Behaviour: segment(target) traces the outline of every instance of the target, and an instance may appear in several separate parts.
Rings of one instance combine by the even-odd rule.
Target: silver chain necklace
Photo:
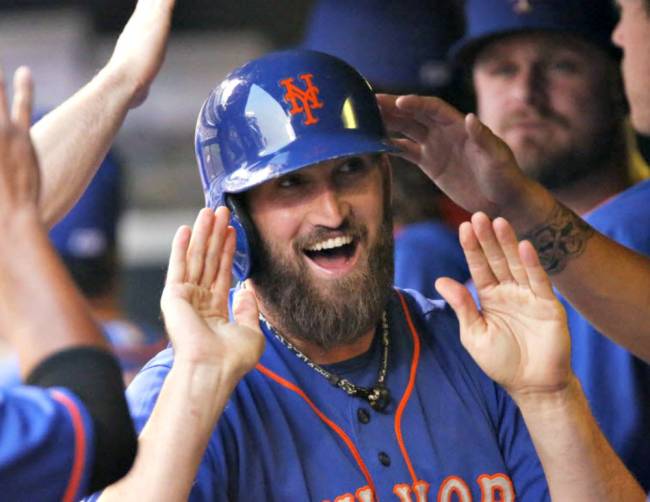
[[[390,392],[385,384],[388,368],[389,345],[390,345],[388,320],[385,310],[382,314],[382,335],[381,339],[382,347],[381,363],[379,368],[377,382],[370,388],[355,385],[347,379],[339,376],[328,371],[326,369],[314,362],[277,331],[266,319],[261,312],[259,317],[274,336],[279,341],[308,366],[326,379],[333,385],[341,389],[349,395],[354,397],[358,397],[367,401],[373,409],[380,412],[384,410],[390,402]]]

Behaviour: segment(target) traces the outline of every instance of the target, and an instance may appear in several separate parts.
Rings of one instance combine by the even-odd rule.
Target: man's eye
[[[495,76],[511,76],[517,73],[517,69],[516,65],[507,63],[502,63],[500,64],[496,64],[492,66],[488,69],[488,73]]]
[[[366,167],[362,159],[358,158],[351,158],[344,163],[339,166],[338,171],[344,174],[350,173],[354,173],[358,172],[362,170]]]
[[[285,176],[279,179],[278,182],[278,186],[281,188],[289,188],[294,187],[300,184],[300,180],[299,176],[289,175],[290,176]]]
[[[577,63],[571,60],[560,60],[556,61],[551,64],[551,69],[558,72],[569,74],[573,74],[577,73],[579,69]]]

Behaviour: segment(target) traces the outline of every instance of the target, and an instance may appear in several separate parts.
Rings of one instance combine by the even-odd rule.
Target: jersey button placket
[[[391,462],[390,456],[385,452],[381,451],[383,452],[379,452],[378,457],[379,460],[382,465],[386,467],[390,466]]]
[[[366,409],[362,407],[359,407],[357,411],[357,417],[359,422],[364,425],[369,423],[371,417],[370,412]]]

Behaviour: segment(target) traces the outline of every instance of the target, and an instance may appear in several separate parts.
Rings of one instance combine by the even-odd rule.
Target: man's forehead
[[[579,57],[587,58],[592,56],[598,49],[580,37],[568,33],[547,31],[527,31],[507,34],[496,37],[485,44],[478,53],[475,60],[475,66],[488,61],[502,59],[520,53],[528,53],[543,57],[548,57],[562,53],[572,53]]]

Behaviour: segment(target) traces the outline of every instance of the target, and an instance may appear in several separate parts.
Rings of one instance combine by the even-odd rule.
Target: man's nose
[[[330,186],[323,186],[317,193],[312,202],[310,214],[310,223],[315,226],[322,226],[330,228],[337,228],[343,224],[350,214],[351,210],[350,205],[345,198],[336,187]]]
[[[544,107],[546,100],[548,82],[544,70],[538,65],[531,65],[521,70],[517,75],[513,82],[511,93],[512,97],[523,103],[536,107]]]

